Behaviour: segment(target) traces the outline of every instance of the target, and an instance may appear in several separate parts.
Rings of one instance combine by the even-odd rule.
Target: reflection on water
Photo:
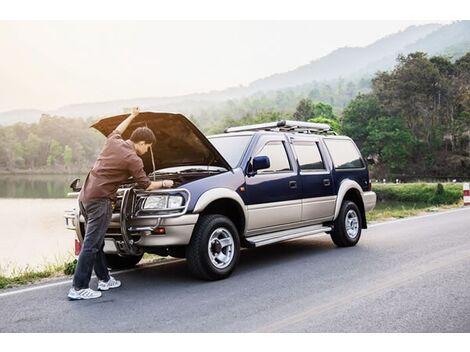
[[[70,183],[76,178],[80,178],[82,183],[87,175],[0,175],[0,198],[65,198],[68,192],[71,192]]]

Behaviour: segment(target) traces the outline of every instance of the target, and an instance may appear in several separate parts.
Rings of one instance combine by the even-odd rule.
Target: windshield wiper
[[[226,171],[224,170],[212,170],[205,168],[188,168],[190,169],[185,169],[178,172],[179,173],[184,173],[201,172],[205,172],[218,173]]]

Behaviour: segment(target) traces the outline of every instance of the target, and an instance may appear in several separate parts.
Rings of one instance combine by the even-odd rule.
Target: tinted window
[[[251,136],[233,136],[221,137],[209,138],[209,140],[215,147],[229,164],[233,168],[237,167],[250,140]]]
[[[296,153],[301,170],[321,170],[325,169],[318,147],[317,143],[309,144],[299,144],[295,143],[293,146]]]
[[[287,171],[291,170],[291,168],[285,148],[282,142],[276,142],[274,143],[268,143],[258,152],[256,156],[265,156],[269,157],[270,161],[270,168],[268,169],[259,170],[258,173],[267,173]]]
[[[324,139],[325,143],[327,146],[331,156],[333,160],[334,165],[336,169],[362,168],[364,165],[361,156],[353,142],[351,140],[329,139]]]

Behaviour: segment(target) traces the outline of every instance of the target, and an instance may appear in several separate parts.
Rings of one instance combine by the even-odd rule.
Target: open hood
[[[155,160],[155,166],[157,170],[169,167],[183,166],[188,165],[206,165],[222,167],[228,170],[232,170],[229,164],[203,134],[197,129],[198,128],[183,115],[178,113],[154,112],[141,112],[132,122],[123,135],[123,139],[129,139],[131,134],[136,128],[145,126],[151,129],[154,133],[156,137],[156,142],[152,147]],[[101,119],[91,126],[107,136],[125,119],[130,115],[126,114]],[[144,168],[147,173],[153,171],[151,157],[151,153],[149,152],[142,156],[144,163]]]

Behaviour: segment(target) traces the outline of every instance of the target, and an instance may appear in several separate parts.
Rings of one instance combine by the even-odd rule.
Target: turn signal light
[[[76,238],[75,240],[75,256],[79,256],[81,249],[81,244]]]
[[[152,231],[156,234],[158,234],[162,235],[166,234],[165,228],[161,227],[159,227],[155,229]]]

